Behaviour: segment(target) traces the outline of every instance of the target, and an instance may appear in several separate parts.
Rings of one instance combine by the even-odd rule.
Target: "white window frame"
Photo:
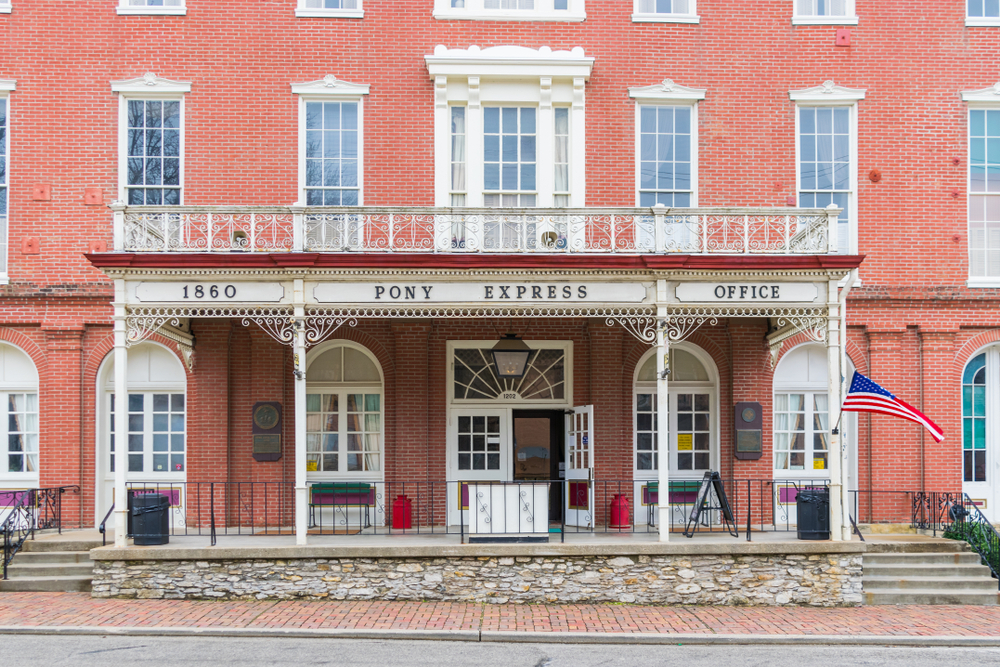
[[[555,51],[548,47],[536,49],[514,46],[460,49],[448,49],[440,44],[432,55],[424,56],[435,88],[435,206],[450,207],[452,199],[451,178],[451,106],[466,106],[466,207],[483,207],[484,166],[483,106],[537,106],[536,185],[536,208],[554,208],[555,154],[554,107],[568,107],[570,136],[569,208],[582,208],[586,200],[585,86],[595,60],[585,56],[582,48],[577,47],[569,51]]]
[[[966,144],[967,153],[971,151],[971,132],[970,111],[975,110],[1000,110],[1000,81],[994,85],[984,89],[964,91],[961,92],[961,99],[966,102],[966,121],[967,125]],[[994,276],[971,276],[971,245],[971,159],[967,159],[966,171],[967,233],[970,254],[968,264],[969,275],[966,285],[971,288],[995,288],[1000,287],[1000,275]]]
[[[171,80],[148,73],[141,77],[111,83],[111,89],[119,96],[118,143],[118,198],[120,202],[127,202],[128,176],[128,104],[129,100],[176,100],[180,102],[180,174],[179,179],[180,205],[183,205],[185,197],[185,146],[186,122],[185,95],[191,91],[191,83]]]
[[[366,84],[357,84],[344,81],[328,74],[322,79],[310,82],[290,84],[292,93],[299,96],[298,143],[298,205],[306,206],[306,103],[311,102],[357,102],[358,108],[358,206],[364,205],[364,173],[365,169],[364,150],[364,96],[369,94],[370,86]]]
[[[845,0],[845,15],[804,15],[798,13],[799,9],[800,0],[792,0],[793,6],[792,25],[859,25],[859,18],[856,14],[855,0]]]
[[[661,82],[650,86],[629,88],[629,97],[635,101],[634,118],[634,182],[635,206],[639,207],[641,176],[641,108],[645,106],[667,106],[672,107],[691,106],[691,200],[690,207],[698,206],[698,102],[705,100],[707,89],[692,88],[678,84],[667,78]]]
[[[553,399],[507,399],[500,397],[493,399],[456,399],[454,389],[455,349],[489,349],[497,344],[498,340],[449,340],[446,345],[447,357],[447,403],[450,408],[483,407],[508,407],[519,410],[542,409],[557,409],[561,407],[571,407],[573,398],[573,341],[548,340],[544,341],[525,341],[529,348],[536,350],[554,349],[564,351],[564,393],[563,398]]]
[[[700,17],[697,12],[697,0],[688,0],[689,7],[687,13],[678,13],[644,12],[640,11],[640,4],[641,0],[633,0],[633,13],[631,17],[632,22],[665,23],[684,23],[695,24],[700,23]]]
[[[357,8],[311,8],[306,6],[306,0],[298,0],[295,12],[295,17],[306,18],[364,18],[363,0],[356,0]]]
[[[130,5],[128,0],[120,0],[120,4],[117,6],[116,11],[118,15],[150,15],[173,16],[182,16],[187,14],[186,0],[183,0],[179,6],[166,6]]]
[[[850,176],[849,180],[850,190],[848,198],[848,233],[847,254],[854,255],[858,253],[858,192],[859,188],[858,173],[858,101],[865,99],[866,89],[852,89],[836,85],[833,81],[828,80],[819,86],[789,92],[790,100],[796,103],[794,132],[795,150],[796,205],[798,205],[801,189],[799,107],[850,107]],[[842,243],[838,237],[838,246]]]
[[[12,13],[12,3],[7,0],[0,0],[0,13]]]
[[[3,219],[3,225],[0,231],[0,285],[9,284],[10,240],[10,217],[9,213],[10,205],[10,178],[11,114],[10,93],[16,89],[16,80],[0,79],[0,98],[6,101],[6,139],[5,143],[6,175],[4,186],[7,190],[6,202],[6,210],[0,210],[0,215]]]
[[[434,0],[433,18],[440,20],[522,21],[581,22],[586,19],[585,0],[567,0],[567,10],[556,10],[554,0],[534,0],[534,8],[529,10],[511,9],[486,9],[484,0],[464,0],[465,7],[459,8],[451,6],[451,0]]]
[[[966,13],[965,24],[968,27],[983,27],[1000,26],[1000,16],[978,17],[969,16],[968,12],[969,8],[968,4],[968,0],[962,0],[965,4],[965,9]]]
[[[34,378],[19,378],[15,382],[5,381],[0,388],[0,416],[3,420],[2,435],[4,439],[0,452],[3,456],[0,467],[0,488],[6,488],[10,485],[25,486],[37,486],[40,474],[41,460],[41,425],[42,411],[38,371],[33,359],[21,348],[9,342],[0,342],[0,347],[5,347],[23,355],[34,368]],[[36,434],[38,439],[36,453],[38,463],[34,472],[7,472],[8,440],[9,431],[8,424],[8,394],[34,394],[36,398],[37,413],[38,417]]]

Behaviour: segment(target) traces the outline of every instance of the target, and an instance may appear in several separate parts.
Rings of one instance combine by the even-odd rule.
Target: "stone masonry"
[[[95,561],[93,596],[107,598],[240,599],[429,600],[506,603],[558,603],[611,602],[651,604],[852,606],[862,604],[862,557],[860,553],[837,554],[659,555],[611,556],[545,556],[406,558],[309,558],[287,559]]]

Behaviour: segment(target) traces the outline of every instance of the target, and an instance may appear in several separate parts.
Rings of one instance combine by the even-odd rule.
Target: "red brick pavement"
[[[107,627],[248,629],[445,630],[702,634],[889,636],[950,636],[997,637],[1000,626],[1000,607],[946,606],[890,606],[828,609],[796,607],[772,608],[698,607],[689,606],[669,607],[606,605],[502,605],[432,602],[330,601],[186,601],[164,600],[99,600],[80,593],[4,593],[0,595],[0,627]]]

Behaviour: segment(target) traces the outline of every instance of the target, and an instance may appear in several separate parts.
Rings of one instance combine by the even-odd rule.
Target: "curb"
[[[0,635],[90,635],[191,637],[285,638],[456,641],[468,642],[521,643],[674,645],[796,645],[1000,647],[1000,636],[961,636],[941,635],[927,636],[905,635],[760,635],[736,634],[632,633],[442,630],[380,629],[328,629],[153,627],[51,626],[0,626]]]

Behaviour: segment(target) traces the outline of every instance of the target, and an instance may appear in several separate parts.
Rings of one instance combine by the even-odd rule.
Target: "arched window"
[[[106,455],[108,464],[105,472],[110,476],[115,470],[115,448],[123,439],[127,447],[127,476],[130,481],[183,479],[187,468],[186,411],[186,374],[180,360],[168,349],[156,343],[146,342],[129,349],[127,369],[128,403],[128,436],[120,439],[115,432],[114,357],[110,354],[102,369],[104,392],[104,433],[108,434]]]
[[[783,473],[801,471],[820,476],[827,475],[829,454],[828,439],[829,430],[828,379],[828,358],[826,348],[818,345],[801,345],[788,352],[780,361],[774,375],[774,402],[773,413],[774,436],[773,445],[775,470]]]
[[[965,368],[963,375],[962,398],[963,428],[963,482],[987,482],[987,460],[987,352],[982,352],[974,357]]]
[[[0,400],[7,414],[0,428],[0,450],[3,454],[3,459],[0,463],[0,479],[16,480],[22,485],[30,480],[37,483],[39,468],[39,432],[38,375],[34,364],[28,355],[15,346],[0,342]]]
[[[688,477],[700,479],[703,473],[717,464],[717,372],[708,355],[693,345],[670,347],[669,402],[670,425],[668,429],[670,441],[669,456],[670,470],[681,479]],[[639,361],[635,378],[634,411],[635,475],[637,479],[655,479],[660,462],[657,439],[656,350],[652,349]]]
[[[352,343],[339,341],[321,347],[310,353],[307,372],[307,469],[311,478],[357,477],[381,476],[383,467],[383,378],[378,362],[368,350]]]

